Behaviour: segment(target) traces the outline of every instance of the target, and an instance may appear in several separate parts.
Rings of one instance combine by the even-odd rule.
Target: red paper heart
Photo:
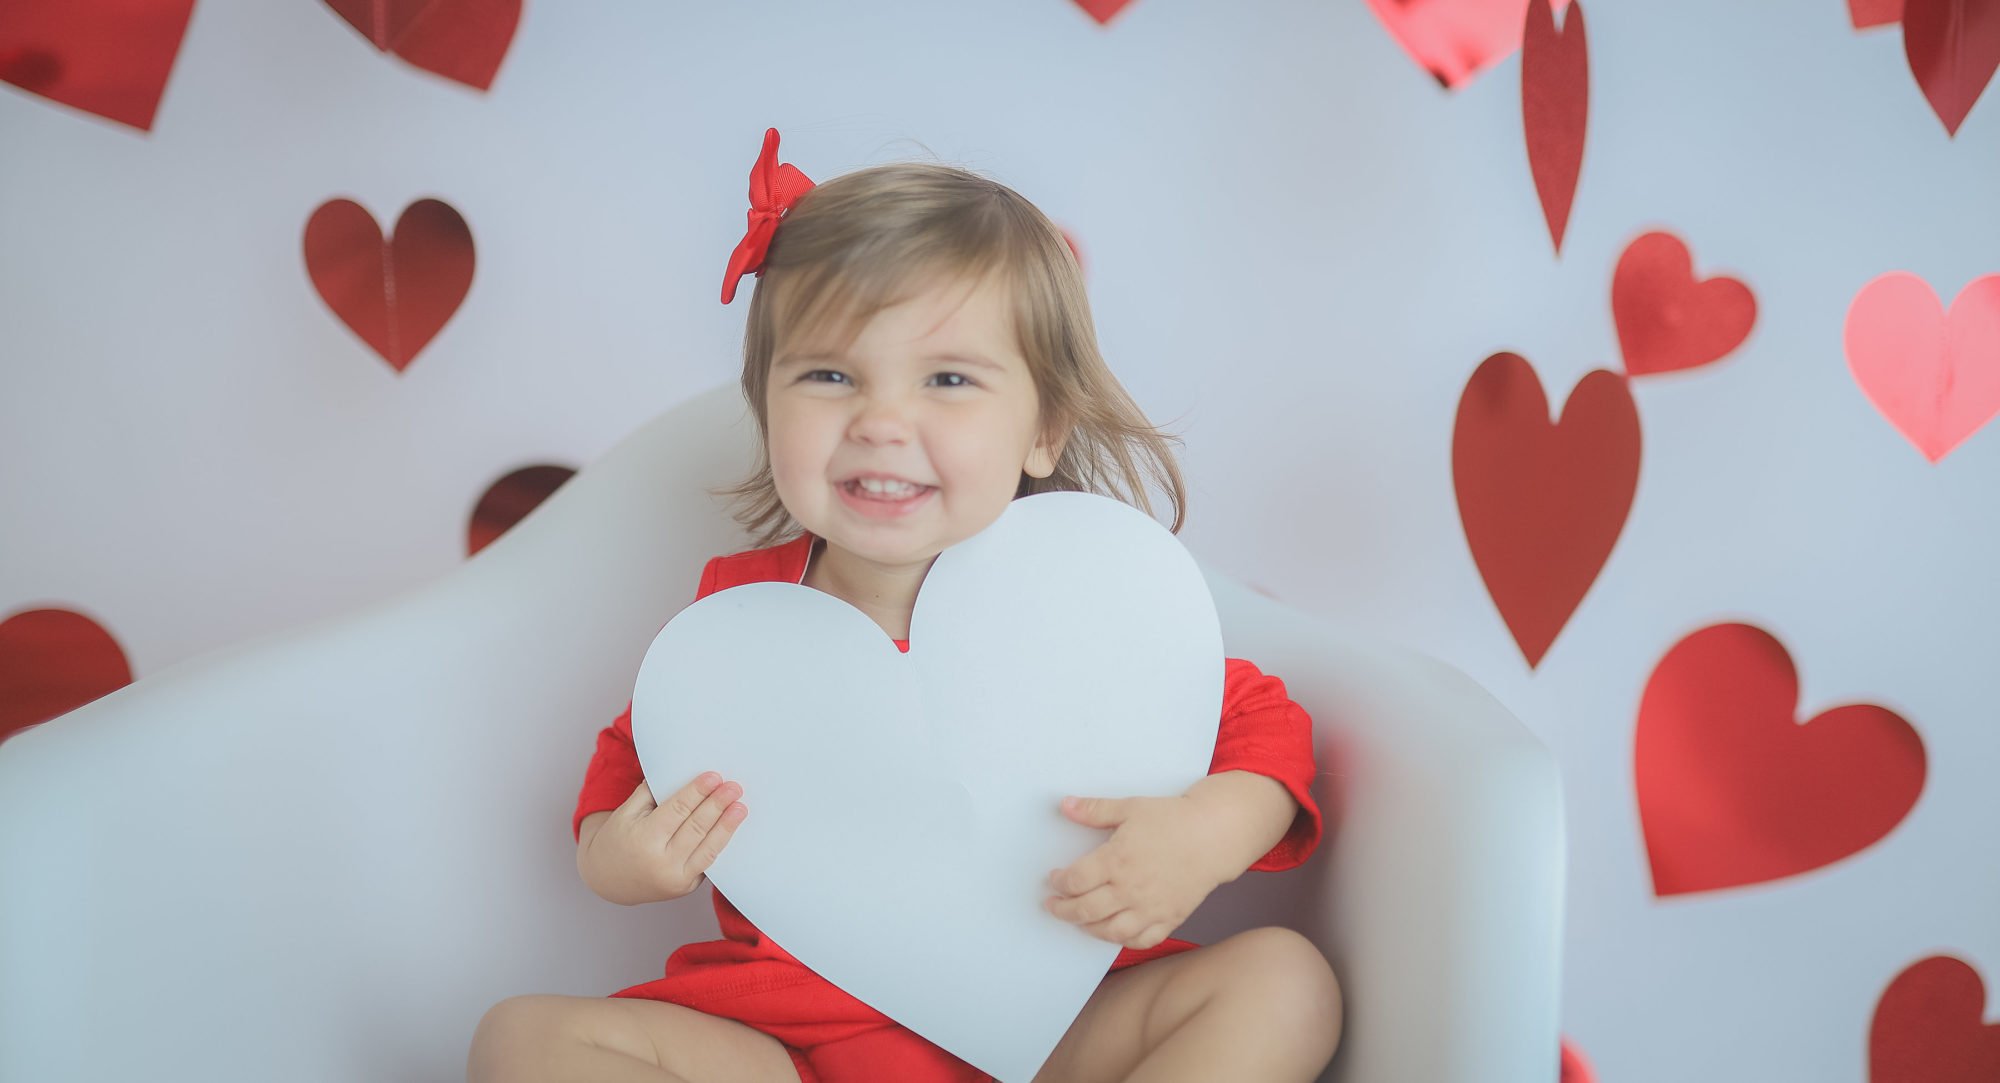
[[[1627,374],[1635,376],[1702,366],[1720,359],[1742,343],[1755,323],[1756,301],[1748,287],[1734,278],[1716,277],[1698,281],[1693,276],[1691,255],[1683,242],[1668,232],[1650,232],[1634,240],[1623,252],[1615,270],[1612,288],[1612,307]]]
[[[1075,0],[1075,4],[1101,25],[1106,25],[1118,14],[1130,4],[1132,0]]]
[[[1531,667],[1536,666],[1595,580],[1622,530],[1636,490],[1641,446],[1638,416],[1623,377],[1604,370],[1591,371],[1573,390],[1559,422],[1551,423],[1547,399],[1531,364],[1514,353],[1499,353],[1487,359],[1470,379],[1458,407],[1452,450],[1454,483],[1463,527],[1478,569],[1503,618]]]
[[[0,622],[0,741],[28,727],[64,714],[130,683],[133,677],[125,654],[111,634],[90,618],[69,610],[51,608],[22,611]]]
[[[1954,135],[2000,65],[2000,0],[1905,0],[1903,15],[1904,46],[1909,67],[1948,134]]]
[[[1369,0],[1369,6],[1406,53],[1444,86],[1454,90],[1471,81],[1480,72],[1514,53],[1522,44],[1523,19],[1530,0]],[[1556,11],[1562,10],[1569,0],[1557,0]]]
[[[1522,47],[1522,102],[1526,148],[1534,182],[1554,245],[1559,255],[1578,180],[1586,135],[1588,91],[1588,55],[1582,3],[1572,3],[1560,32],[1556,28],[1550,0],[1532,0],[1528,8]]]
[[[309,275],[321,296],[338,317],[400,373],[449,320],[470,288],[474,267],[473,239],[463,218],[451,206],[434,199],[419,200],[405,209],[397,223],[393,240],[385,240],[372,214],[351,200],[337,199],[322,205],[312,214],[304,233],[304,253]]]
[[[0,79],[46,98],[149,132],[189,21],[194,0],[8,0],[0,5]]]
[[[1907,272],[1893,272],[1874,279],[1857,294],[1848,311],[1843,333],[1850,373],[1876,408],[1934,464],[2000,413],[2000,274],[1985,275],[1964,286],[1947,313],[1927,281]]]
[[[1933,956],[1915,963],[1898,975],[1882,993],[1872,1019],[1869,1038],[1870,1083],[1993,1083],[2000,1078],[2000,1023],[1982,1023],[1986,993],[1981,977],[1972,966],[1952,956]]]
[[[491,485],[478,501],[468,526],[467,557],[474,555],[528,515],[575,474],[575,468],[548,465],[537,465],[514,470]]]
[[[1080,273],[1087,275],[1088,271],[1083,252],[1080,243],[1072,233],[1066,228],[1060,228],[1059,230],[1071,252],[1077,261]]]
[[[1566,1038],[1560,1038],[1559,1083],[1595,1083],[1596,1077],[1594,1070],[1579,1048]]]
[[[1865,703],[1834,707],[1801,725],[1795,720],[1799,690],[1795,668],[1785,648],[1770,634],[1748,625],[1730,622],[1701,629],[1678,642],[1656,666],[1641,698],[1635,742],[1636,792],[1656,896],[1660,897],[1771,881],[1827,865],[1873,844],[1898,824],[1916,802],[1926,777],[1922,739],[1904,719],[1886,708]]]
[[[488,89],[507,53],[520,19],[521,0],[325,0],[326,4],[381,51],[399,56],[412,65],[483,91]]]
[[[1902,18],[1904,0],[1849,0],[1850,16],[1855,30],[1896,23]]]

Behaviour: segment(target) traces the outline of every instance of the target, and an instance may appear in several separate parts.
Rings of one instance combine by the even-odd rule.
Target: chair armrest
[[[1436,1083],[1549,1083],[1557,1078],[1565,843],[1559,771],[1551,752],[1502,705],[1463,673],[1421,652],[1362,636],[1269,599],[1209,570],[1209,583],[1223,617],[1226,650],[1277,676],[1314,718],[1319,800],[1327,819],[1327,841],[1303,867],[1281,873],[1248,875],[1218,891],[1182,934],[1207,942],[1253,924],[1283,924],[1309,935],[1327,955],[1342,982],[1346,1012],[1341,1047],[1324,1079],[1338,1081],[1419,1080]]]

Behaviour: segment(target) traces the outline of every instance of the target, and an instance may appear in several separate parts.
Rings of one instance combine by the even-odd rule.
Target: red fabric
[[[766,131],[761,152],[750,174],[750,208],[747,213],[747,231],[730,256],[721,293],[721,302],[729,305],[742,275],[753,272],[760,277],[769,246],[784,213],[815,184],[791,163],[777,163],[778,131],[773,127]]]
[[[990,1078],[818,976],[761,933],[717,890],[712,899],[724,939],[681,946],[667,959],[663,977],[621,990],[611,996],[663,1000],[742,1022],[773,1036],[790,1049],[806,1083],[891,1079],[913,1083],[972,1083]],[[1315,770],[1310,716],[1288,697],[1282,681],[1243,659],[1226,658],[1223,706],[1211,772],[1250,770],[1280,781],[1300,805],[1293,826],[1278,844],[1250,867],[1252,871],[1279,871],[1300,865],[1320,841],[1323,819],[1309,789]],[[581,822],[590,814],[619,807],[644,779],[633,747],[630,705],[598,735],[573,818],[573,834],[580,839]],[[715,558],[704,569],[695,599],[745,582],[801,581],[814,536],[804,533],[792,542]],[[1171,938],[1148,950],[1122,949],[1111,966],[1113,971],[1196,948],[1191,942]]]

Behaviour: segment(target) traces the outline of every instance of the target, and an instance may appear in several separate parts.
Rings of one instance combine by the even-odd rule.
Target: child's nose
[[[855,438],[872,442],[907,439],[912,429],[907,402],[899,398],[871,398],[864,401],[849,430]]]

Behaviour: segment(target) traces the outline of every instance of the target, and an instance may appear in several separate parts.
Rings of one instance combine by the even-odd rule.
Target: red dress
[[[669,955],[662,977],[610,995],[667,1001],[744,1023],[785,1044],[804,1083],[894,1079],[911,1083],[977,1083],[991,1078],[813,973],[752,925],[719,891],[712,893],[723,940],[686,944]],[[1281,871],[1301,864],[1321,839],[1321,813],[1308,790],[1315,771],[1310,718],[1302,707],[1288,698],[1282,681],[1243,659],[1228,658],[1216,749],[1209,773],[1246,769],[1279,780],[1300,806],[1295,821],[1281,842],[1249,868],[1253,871]],[[619,807],[645,778],[633,746],[629,703],[623,714],[599,733],[572,822],[576,837],[586,816]],[[802,582],[814,538],[809,532],[792,541],[712,559],[704,569],[696,599],[735,585],[763,581]],[[1113,971],[1196,948],[1194,943],[1171,938],[1148,950],[1122,949],[1111,966]]]

